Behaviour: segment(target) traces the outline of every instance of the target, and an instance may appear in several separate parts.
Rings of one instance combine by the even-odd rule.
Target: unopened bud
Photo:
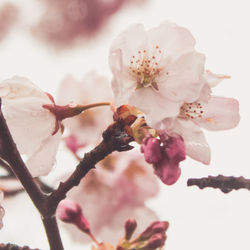
[[[146,244],[146,249],[150,250],[154,250],[164,246],[165,241],[166,239],[166,235],[162,233],[160,233],[153,235],[149,240],[147,246]]]
[[[81,208],[76,202],[68,200],[64,200],[60,202],[57,209],[57,214],[59,218],[59,219],[66,223],[70,223],[75,225],[76,226],[82,231],[88,234],[89,234],[90,230],[88,221],[87,220],[84,216]]]
[[[156,221],[157,222],[153,222],[145,231],[141,233],[138,239],[138,241],[142,241],[147,240],[153,236],[154,235],[160,233],[165,233],[169,226],[169,224],[168,222]]]
[[[127,240],[131,240],[129,239],[133,236],[132,235],[134,232],[137,226],[137,223],[135,219],[128,219],[125,224],[125,239]]]
[[[142,153],[144,153],[145,161],[151,164],[156,164],[161,161],[162,157],[162,152],[160,144],[161,143],[159,139],[154,138],[152,136],[145,138],[142,143],[141,148]]]

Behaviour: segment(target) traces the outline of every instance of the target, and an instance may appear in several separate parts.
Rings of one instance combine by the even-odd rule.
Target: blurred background
[[[220,132],[205,132],[207,140],[210,145],[212,153],[212,161],[208,167],[198,162],[188,159],[181,163],[182,175],[178,182],[172,186],[166,186],[159,182],[160,192],[157,197],[148,201],[147,205],[156,212],[159,218],[170,222],[165,249],[172,250],[188,249],[197,250],[225,249],[230,250],[248,250],[250,246],[249,228],[250,222],[250,192],[245,190],[235,191],[225,195],[221,191],[210,189],[200,190],[196,187],[186,187],[187,178],[221,174],[228,176],[243,176],[250,179],[249,149],[250,135],[249,131],[250,125],[249,109],[250,105],[250,17],[249,13],[250,5],[249,0],[230,1],[226,0],[119,0],[97,0],[82,1],[81,6],[75,5],[77,1],[73,1],[67,10],[70,14],[66,17],[62,14],[68,0],[1,0],[0,5],[0,81],[15,75],[25,76],[45,91],[56,96],[59,84],[69,73],[79,80],[92,69],[105,76],[110,80],[111,76],[107,59],[111,42],[121,31],[131,24],[136,23],[143,23],[147,29],[156,26],[164,20],[169,20],[189,29],[197,41],[196,49],[206,55],[206,68],[218,73],[231,75],[231,79],[224,81],[214,89],[214,94],[238,99],[240,103],[241,122],[236,129]],[[4,227],[0,232],[0,243],[12,242],[17,244],[48,249],[46,238],[38,214],[25,194],[20,194],[14,199],[6,199],[3,204],[5,208]],[[62,145],[59,151],[54,172],[67,162],[74,166],[76,162],[70,153],[66,153]],[[62,235],[65,249],[89,249],[79,244],[73,243],[66,230],[62,227]]]

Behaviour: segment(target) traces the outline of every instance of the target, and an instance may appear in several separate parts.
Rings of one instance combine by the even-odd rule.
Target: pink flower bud
[[[127,240],[131,240],[129,239],[133,236],[132,235],[134,232],[137,226],[137,224],[136,220],[132,219],[128,219],[125,224],[125,239]]]
[[[162,153],[160,143],[161,143],[160,140],[152,137],[148,137],[144,139],[141,147],[141,151],[145,154],[144,155],[146,162],[153,164],[157,164],[162,158]]]
[[[74,154],[76,154],[78,150],[84,147],[85,146],[87,145],[83,144],[80,144],[77,140],[77,138],[73,135],[71,135],[67,137],[66,136],[65,141],[66,145],[69,150]]]
[[[160,234],[165,233],[169,226],[169,223],[165,221],[155,221],[157,222],[153,222],[144,232],[142,232],[138,239],[138,241],[142,241],[147,240],[152,237],[152,236],[156,234]]]
[[[166,235],[163,233],[160,233],[153,235],[150,239],[148,243],[145,248],[149,250],[154,250],[164,246],[165,241],[166,239]]]
[[[90,233],[89,223],[88,223],[87,219],[83,215],[81,207],[76,203],[72,201],[68,200],[64,200],[60,202],[57,209],[57,215],[59,218],[61,220],[66,223],[70,223],[75,225],[76,226],[82,231],[88,234]]]
[[[179,178],[181,174],[181,170],[179,167],[179,162],[184,160],[186,154],[185,147],[183,139],[179,136],[177,137],[172,136],[168,136],[165,140],[163,136],[162,138],[163,142],[162,140],[163,145],[161,146],[162,148],[163,156],[162,160],[153,165],[154,169],[154,173],[160,178],[163,183],[167,185],[171,185],[175,183]]]
[[[171,159],[173,162],[178,163],[181,161],[185,160],[186,156],[186,154],[185,145],[183,140],[180,136],[176,137],[172,137],[174,136],[170,137],[169,138],[166,143],[165,150],[166,153],[169,159]]]

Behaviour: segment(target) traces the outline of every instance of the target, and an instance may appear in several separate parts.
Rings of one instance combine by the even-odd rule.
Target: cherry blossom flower
[[[17,20],[18,13],[18,9],[15,5],[8,3],[4,5],[3,5],[1,9],[0,10],[0,40],[1,40],[6,36],[10,29],[14,24]]]
[[[130,3],[142,3],[147,1],[145,0],[90,0],[47,0],[42,2],[44,2],[46,10],[37,25],[32,29],[35,36],[40,38],[48,43],[58,49],[68,48],[74,45],[79,44],[97,34],[106,23],[112,15],[121,9],[123,5]]]
[[[166,129],[180,134],[183,138],[185,143],[187,155],[196,160],[209,165],[211,156],[209,146],[201,129],[202,128],[213,131],[230,129],[236,127],[238,124],[240,119],[239,110],[239,104],[237,99],[214,96],[211,95],[211,88],[216,86],[220,81],[229,77],[225,75],[218,75],[208,71],[205,74],[207,80],[204,86],[200,96],[196,101],[189,103],[184,103],[180,109],[178,117],[173,119],[165,119],[163,123]]]
[[[53,103],[46,93],[41,90],[26,78],[16,76],[10,79],[5,80],[0,83],[0,96],[2,99],[2,110],[8,126],[19,151],[22,154],[26,156],[26,164],[29,170],[34,177],[48,174],[55,162],[55,158],[57,150],[61,137],[61,130],[59,129],[56,134],[52,135],[55,129],[56,117],[48,110],[42,107],[46,104],[53,104]]]
[[[73,102],[84,104],[88,103],[103,102],[112,101],[112,92],[109,85],[108,80],[104,77],[94,72],[89,72],[83,79],[82,81],[77,81],[71,76],[65,78],[59,86],[57,102],[63,105],[68,103]],[[63,123],[65,127],[69,129],[71,135],[76,139],[75,143],[77,142],[78,146],[86,144],[94,144],[98,143],[101,139],[101,133],[105,130],[107,126],[113,122],[113,114],[108,107],[98,107],[98,108],[91,110],[86,111],[80,115],[70,119],[65,120]]]
[[[83,210],[84,214],[88,220],[92,231],[95,236],[108,242],[115,243],[124,235],[123,228],[124,222],[131,217],[135,218],[140,224],[137,230],[142,231],[150,222],[157,220],[157,218],[153,211],[145,206],[145,201],[150,198],[155,196],[158,192],[158,184],[157,180],[153,174],[151,168],[144,162],[142,155],[137,152],[125,152],[121,153],[114,153],[106,158],[97,165],[97,170],[89,172],[80,185],[69,193],[68,198],[79,203]],[[72,227],[68,227],[73,238],[80,241],[85,241],[88,239]]]
[[[3,199],[3,194],[0,190],[0,230],[3,226],[2,219],[5,213],[5,212],[2,206],[1,207],[1,203]]]
[[[113,77],[112,86],[115,99],[115,104],[119,106],[124,104],[128,104],[134,106],[145,113],[147,123],[153,127],[158,122],[167,117],[174,117],[178,115],[180,107],[185,103],[190,103],[197,100],[204,85],[204,65],[205,57],[194,50],[195,42],[193,37],[187,29],[178,26],[172,23],[164,22],[158,27],[145,31],[143,25],[133,25],[119,35],[114,41],[110,49],[109,62]]]

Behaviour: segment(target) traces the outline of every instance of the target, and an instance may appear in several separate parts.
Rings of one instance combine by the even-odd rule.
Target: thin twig
[[[215,177],[214,176],[210,176],[202,178],[195,179],[195,178],[188,179],[187,185],[190,186],[196,185],[197,186],[201,189],[208,187],[216,188],[220,189],[223,193],[228,193],[234,190],[242,189],[246,189],[250,190],[250,179],[246,179],[243,177],[237,177],[231,176],[227,177],[222,175],[219,175]]]
[[[133,140],[133,138],[127,135],[124,131],[124,127],[122,121],[117,121],[108,127],[108,128],[103,134],[103,141],[96,147],[90,152],[85,154],[84,157],[77,166],[75,171],[73,173],[65,182],[61,182],[57,190],[56,190],[50,195],[49,200],[50,208],[53,208],[55,210],[59,202],[65,198],[68,191],[79,184],[81,180],[91,169],[95,168],[95,164],[103,159],[110,154],[115,151],[120,151],[118,152],[130,150],[134,147],[127,144]]]

